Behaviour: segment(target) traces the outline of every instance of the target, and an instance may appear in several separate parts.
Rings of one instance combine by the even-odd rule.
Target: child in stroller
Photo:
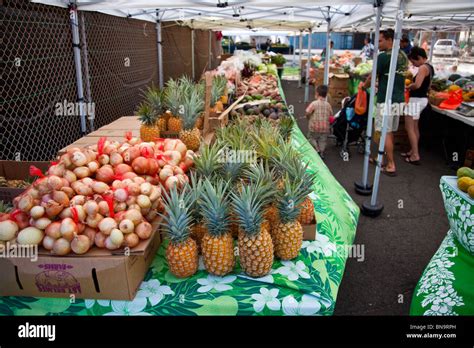
[[[358,152],[362,154],[365,149],[365,133],[367,124],[368,110],[362,116],[355,113],[355,105],[357,94],[351,97],[347,97],[342,100],[342,108],[335,116],[335,120],[332,125],[333,133],[336,138],[336,146],[341,146],[340,155],[345,161],[350,157],[349,146],[353,145],[357,146]]]

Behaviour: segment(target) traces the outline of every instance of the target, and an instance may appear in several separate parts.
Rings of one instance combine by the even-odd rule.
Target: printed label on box
[[[39,292],[60,293],[71,293],[76,294],[81,293],[81,288],[80,284],[72,274],[66,271],[73,268],[73,265],[62,264],[42,264],[37,266],[44,271],[36,275],[35,282]]]

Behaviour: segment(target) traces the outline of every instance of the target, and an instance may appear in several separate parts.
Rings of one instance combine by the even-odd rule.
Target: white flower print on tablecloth
[[[449,231],[447,236],[440,247],[438,251],[434,256],[423,276],[420,282],[420,286],[417,292],[417,296],[424,296],[421,303],[422,307],[427,308],[423,315],[457,315],[455,308],[464,305],[463,298],[457,294],[456,290],[452,286],[455,279],[454,275],[449,269],[455,264],[448,258],[457,256],[457,248],[454,242],[455,237],[453,232]]]
[[[301,248],[305,249],[309,253],[317,252],[322,253],[325,257],[329,257],[337,253],[336,246],[335,244],[331,242],[329,238],[323,234],[317,233],[316,236],[316,240],[312,241],[304,241]]]
[[[111,307],[113,311],[103,315],[108,316],[148,316],[152,314],[142,311],[146,308],[147,302],[147,298],[140,298],[136,297],[133,301],[111,301]]]
[[[206,278],[201,278],[197,280],[197,284],[203,285],[196,290],[200,293],[205,293],[214,290],[219,292],[224,291],[231,290],[233,286],[227,285],[233,282],[238,277],[231,275],[223,277],[214,276],[209,274]]]
[[[461,221],[465,222],[465,221],[469,216],[470,218],[470,210],[471,206],[466,204],[462,204],[459,210],[459,217],[461,220]]]
[[[241,278],[243,278],[256,281],[273,284],[274,283],[274,279],[272,275],[270,274],[266,275],[262,277],[257,278],[251,277],[243,273],[238,275]],[[274,272],[274,270],[271,271]]]
[[[166,295],[174,295],[174,293],[169,286],[161,285],[159,280],[155,279],[150,280],[142,283],[138,292],[137,295],[138,298],[143,298],[148,299],[151,305],[154,306],[158,304],[164,297]]]
[[[300,260],[295,263],[291,261],[282,261],[282,266],[275,270],[274,273],[278,273],[287,277],[287,279],[291,281],[295,281],[299,279],[299,278],[310,279],[310,274],[307,272],[307,268],[303,261]]]
[[[110,305],[110,300],[101,300],[85,299],[84,302],[86,308],[88,309],[92,308],[95,304],[96,303],[104,307],[109,307]]]
[[[270,290],[266,288],[260,288],[260,294],[252,294],[251,296],[255,301],[253,305],[254,310],[258,313],[262,311],[266,305],[271,311],[276,311],[280,310],[281,306],[280,300],[277,298],[279,291],[278,289],[272,289]]]
[[[306,294],[302,296],[300,303],[292,296],[294,295],[289,295],[284,298],[282,302],[282,310],[285,315],[295,316],[296,315],[314,315],[320,311],[321,307],[321,303],[314,297]]]

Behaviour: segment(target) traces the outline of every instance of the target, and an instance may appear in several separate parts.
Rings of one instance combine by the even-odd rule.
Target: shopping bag
[[[463,100],[462,91],[462,89],[460,89],[455,91],[451,91],[450,90],[448,99],[444,100],[439,106],[439,108],[450,110],[454,110],[458,108],[461,104]]]
[[[363,89],[362,84],[359,84],[358,92],[356,97],[355,106],[355,113],[358,115],[363,115],[366,113],[367,109],[367,94],[365,90]]]

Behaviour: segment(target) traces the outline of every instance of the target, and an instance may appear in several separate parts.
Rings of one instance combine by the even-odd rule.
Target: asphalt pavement
[[[438,248],[449,228],[439,187],[439,183],[441,175],[455,175],[455,172],[446,165],[441,148],[436,147],[428,148],[421,147],[421,166],[415,166],[404,162],[399,153],[406,149],[396,149],[397,177],[381,176],[378,200],[384,204],[384,210],[378,218],[371,218],[360,216],[354,243],[363,246],[365,253],[364,261],[359,261],[355,258],[348,258],[335,309],[335,315],[408,315],[414,289],[426,266]],[[351,148],[351,158],[347,161],[343,161],[334,140],[329,142],[324,161],[334,176],[343,186],[359,206],[371,198],[357,195],[354,190],[354,181],[361,180],[363,157],[355,148]],[[294,107],[294,113],[302,130],[306,134],[307,122],[304,116],[305,103],[303,103],[304,89],[297,87],[297,81],[284,81],[282,83],[288,104]],[[371,182],[376,167],[371,165],[369,178]],[[310,95],[315,95],[312,89]]]

